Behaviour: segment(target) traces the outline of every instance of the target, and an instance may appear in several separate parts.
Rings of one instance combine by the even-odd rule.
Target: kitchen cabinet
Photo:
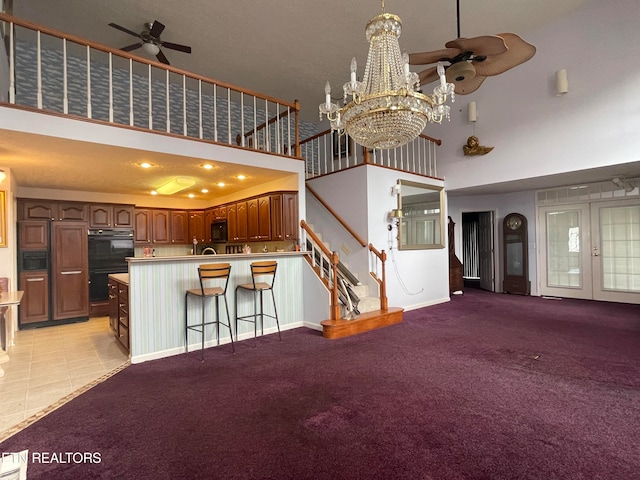
[[[298,237],[298,197],[297,193],[279,193],[271,195],[271,239],[275,241],[278,240],[296,240]]]
[[[49,277],[46,271],[32,271],[21,273],[19,278],[20,288],[24,293],[19,309],[20,325],[27,325],[31,323],[41,322],[49,320]]]
[[[26,250],[48,250],[48,221],[44,220],[33,220],[31,221],[23,221],[19,222],[19,247],[21,251]]]
[[[86,204],[79,202],[60,202],[52,200],[41,200],[19,199],[19,219],[24,220],[40,220],[63,221],[87,221],[87,211]]]
[[[271,200],[269,196],[257,197],[246,202],[247,208],[247,233],[249,241],[266,241],[271,240]]]
[[[189,236],[189,229],[188,231],[189,222],[188,211],[170,210],[170,233],[171,243],[180,244],[186,244],[191,243],[191,239]]]
[[[133,214],[133,206],[125,205],[115,205],[89,204],[89,224],[90,228],[133,228],[134,217]]]
[[[170,227],[169,210],[163,209],[136,209],[134,211],[134,240],[136,244],[166,244],[170,243]]]
[[[247,241],[248,237],[247,228],[247,201],[242,201],[227,206],[227,224],[228,238],[229,242]]]
[[[53,307],[53,320],[60,320],[79,317],[87,317],[89,313],[88,259],[87,224],[83,222],[52,222],[52,275],[53,287],[52,291]]]
[[[109,278],[109,316],[110,326],[119,342],[128,350],[130,349],[129,330],[129,309],[128,284],[113,278]]]
[[[190,211],[189,214],[188,228],[189,234],[188,236],[192,241],[194,237],[199,243],[203,243],[207,242],[207,235],[205,231],[205,215],[204,211]]]

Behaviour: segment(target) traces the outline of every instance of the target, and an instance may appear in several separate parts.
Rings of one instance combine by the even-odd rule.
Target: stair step
[[[374,311],[380,309],[380,299],[377,297],[361,297],[358,306],[358,310],[363,313]]]
[[[369,295],[369,286],[365,284],[360,284],[362,285],[355,285],[351,287],[355,294],[360,298],[368,297]]]
[[[325,320],[321,322],[323,329],[323,337],[330,339],[342,338],[369,331],[402,322],[404,309],[393,307],[384,312],[380,310],[364,313],[354,319],[350,320],[341,319],[335,320]]]

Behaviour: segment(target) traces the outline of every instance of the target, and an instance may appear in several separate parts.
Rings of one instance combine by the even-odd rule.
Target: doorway
[[[478,288],[490,291],[495,291],[494,231],[494,211],[483,211],[481,212],[470,212],[462,213],[462,251],[463,275],[465,287]]]
[[[540,207],[538,213],[540,256],[540,294],[543,295],[640,304],[640,200],[636,199],[594,202]]]

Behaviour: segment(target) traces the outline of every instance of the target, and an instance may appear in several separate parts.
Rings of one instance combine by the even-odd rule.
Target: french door
[[[538,243],[540,247],[540,294],[544,295],[632,303],[640,303],[640,199],[633,199],[540,207],[538,211]]]

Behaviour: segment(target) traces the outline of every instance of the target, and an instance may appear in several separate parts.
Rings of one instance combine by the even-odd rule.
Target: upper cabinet
[[[278,193],[271,195],[271,239],[275,241],[297,240],[298,236],[298,194],[294,192]]]
[[[89,204],[89,224],[90,228],[134,228],[133,206],[127,205],[93,204]]]
[[[199,243],[207,242],[210,235],[205,232],[205,215],[204,211],[190,211],[189,213],[188,226],[189,238],[193,241],[194,237]]]
[[[79,202],[62,202],[51,200],[42,200],[19,199],[19,220],[40,220],[63,221],[87,221],[87,209],[86,204]]]
[[[184,244],[191,243],[191,241],[188,228],[189,224],[188,212],[186,211],[170,210],[170,227],[171,243],[180,244]]]

